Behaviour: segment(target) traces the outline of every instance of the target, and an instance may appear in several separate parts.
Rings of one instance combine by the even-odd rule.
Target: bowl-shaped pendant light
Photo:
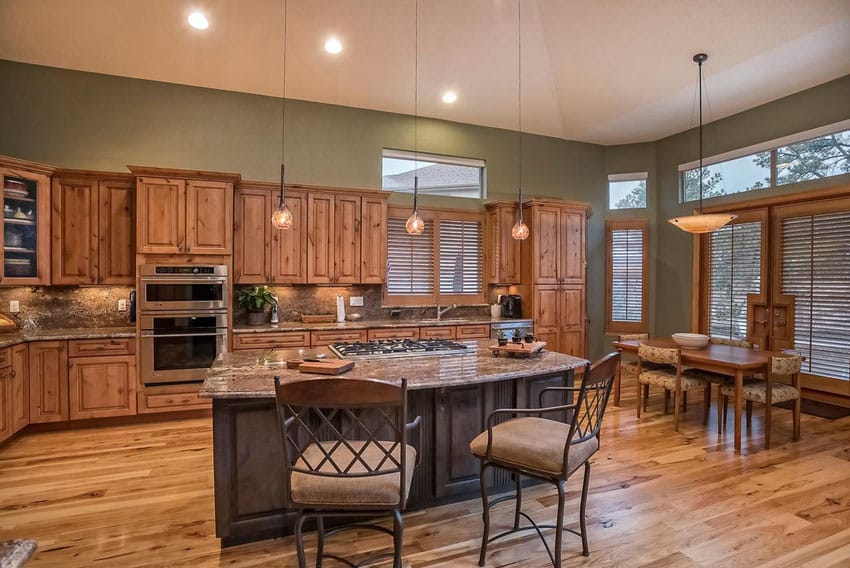
[[[707,54],[699,53],[693,56],[693,61],[698,64],[699,72],[699,207],[694,214],[672,218],[667,221],[689,233],[699,234],[712,232],[724,226],[737,217],[737,215],[725,213],[707,214],[702,213],[702,204],[704,188],[703,179],[703,113],[702,109],[703,85],[702,65],[708,58]]]
[[[519,181],[518,188],[518,215],[516,223],[512,226],[511,235],[514,240],[524,240],[528,238],[530,234],[529,228],[524,221],[522,191],[522,169],[523,164],[522,141],[522,53],[521,32],[522,28],[521,13],[521,0],[517,0],[518,16],[517,36],[518,42],[518,128],[517,136],[518,136]]]
[[[272,215],[271,221],[274,228],[278,229],[287,230],[293,228],[293,216],[291,211],[285,203],[284,190],[284,165],[281,163],[281,188],[279,198],[279,203],[277,208]]]

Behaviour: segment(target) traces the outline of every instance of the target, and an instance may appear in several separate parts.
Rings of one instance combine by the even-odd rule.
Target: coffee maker
[[[502,307],[502,318],[521,318],[522,316],[520,296],[515,294],[506,294],[501,296],[499,302]]]

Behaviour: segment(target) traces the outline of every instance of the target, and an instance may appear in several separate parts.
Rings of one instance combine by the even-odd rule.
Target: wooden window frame
[[[650,231],[648,219],[630,219],[620,220],[606,220],[606,287],[605,291],[606,315],[605,334],[638,333],[648,332],[649,326],[649,250]],[[613,272],[612,236],[614,230],[641,230],[643,234],[642,251],[642,306],[640,322],[625,322],[612,320]]]
[[[383,307],[431,307],[438,304],[478,305],[487,303],[487,298],[484,253],[486,236],[484,212],[476,211],[450,210],[441,210],[429,208],[419,208],[419,212],[426,223],[430,222],[436,225],[433,235],[434,259],[434,290],[432,294],[407,295],[388,295],[388,284],[383,285]],[[482,230],[481,249],[480,253],[481,263],[481,293],[473,295],[465,294],[460,295],[450,294],[440,294],[439,288],[440,280],[440,220],[474,221],[480,223]],[[408,218],[412,210],[408,207],[392,207],[388,207],[388,218]]]

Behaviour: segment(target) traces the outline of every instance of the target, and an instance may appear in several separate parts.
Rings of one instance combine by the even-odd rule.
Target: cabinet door
[[[186,252],[192,254],[206,254],[224,255],[232,253],[233,219],[233,189],[231,182],[201,181],[194,180],[186,182],[186,221],[187,227]]]
[[[100,181],[99,186],[99,283],[113,285],[133,285],[135,281],[135,198],[133,184],[129,182],[113,181]]]
[[[533,208],[532,232],[533,238],[533,244],[532,275],[534,284],[557,284],[559,280],[558,259],[559,255],[558,251],[561,238],[559,234],[559,227],[560,209],[551,207],[542,206]]]
[[[271,221],[270,192],[263,189],[240,189],[236,191],[234,219],[234,284],[257,284],[269,282],[271,259],[270,242]]]
[[[20,344],[11,348],[12,354],[12,425],[13,433],[18,431],[25,427],[29,424],[29,352],[27,344]]]
[[[560,217],[559,236],[560,240],[558,257],[559,271],[559,279],[561,283],[570,284],[583,284],[585,280],[585,216],[583,212],[561,211]]]
[[[0,368],[0,443],[9,438],[13,433],[12,417],[13,413],[12,402],[12,371],[11,367]]]
[[[480,462],[469,450],[469,443],[486,428],[486,418],[492,407],[492,400],[487,400],[488,388],[483,383],[459,387],[439,389],[436,393],[434,464],[436,477],[435,492],[438,498],[465,493],[476,490],[479,486]]]
[[[70,405],[70,419],[82,419],[132,415],[136,415],[136,369],[135,356],[110,356],[108,357],[88,357],[72,358],[69,365]]]
[[[550,286],[548,287],[540,286],[533,289],[534,321],[535,332],[539,334],[558,330],[559,326],[559,288]],[[550,345],[549,349],[555,349],[556,345]]]
[[[490,284],[510,285],[520,283],[520,250],[521,242],[512,238],[511,230],[516,220],[517,211],[515,206],[504,206],[493,207],[487,214],[487,247],[488,280]]]
[[[307,282],[312,284],[333,283],[335,274],[334,269],[335,215],[334,196],[329,194],[310,193],[308,197],[308,231],[307,254]]]
[[[560,309],[559,319],[560,323],[560,340],[559,351],[565,354],[583,357],[585,352],[585,322],[584,287],[579,286],[563,288],[559,293]]]
[[[96,284],[98,276],[98,185],[96,180],[54,179],[52,190],[52,284],[60,285]]]
[[[50,214],[51,210],[51,183],[47,176],[17,169],[0,167],[0,190],[3,196],[3,207],[10,210],[9,217],[1,216],[3,226],[0,232],[0,254],[2,262],[0,277],[0,284],[7,286],[36,285],[50,285],[51,262],[50,258],[51,240]]]
[[[285,201],[293,216],[293,228],[289,230],[281,230],[270,228],[271,234],[271,283],[305,283],[307,279],[307,233],[308,229],[307,216],[307,194],[289,190],[285,197]],[[271,200],[271,205],[276,207],[279,197],[273,194]],[[269,222],[265,222],[267,226],[271,227]]]
[[[30,422],[35,423],[67,421],[69,416],[68,397],[68,368],[67,341],[39,341],[29,344],[30,374]]]
[[[186,227],[185,194],[186,190],[186,180],[151,178],[139,178],[137,185],[137,235],[138,253],[180,254],[185,250]]]
[[[334,282],[344,284],[360,283],[361,265],[361,198],[354,196],[336,196],[335,201],[335,238],[334,257],[335,261]]]
[[[362,205],[361,246],[360,245],[361,263],[360,281],[365,284],[383,284],[386,280],[387,250],[387,199],[375,198],[363,198]]]

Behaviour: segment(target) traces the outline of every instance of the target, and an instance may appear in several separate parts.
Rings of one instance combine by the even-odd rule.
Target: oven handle
[[[150,283],[157,284],[188,284],[211,283],[219,283],[226,284],[227,280],[225,277],[216,276],[218,277],[204,277],[182,278],[141,278],[141,282],[144,284]]]
[[[158,333],[150,331],[142,331],[142,337],[200,337],[221,336],[225,336],[227,332],[225,331],[220,332],[204,333]]]

